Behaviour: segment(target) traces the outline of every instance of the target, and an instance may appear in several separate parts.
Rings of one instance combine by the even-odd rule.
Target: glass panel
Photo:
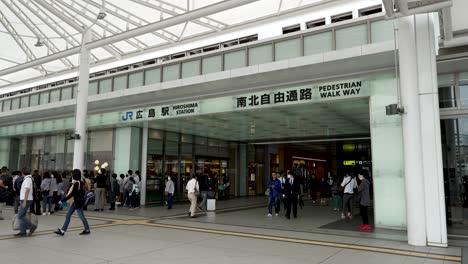
[[[19,109],[20,103],[20,98],[18,97],[11,100],[11,110],[14,110]]]
[[[97,91],[98,87],[98,82],[96,81],[94,81],[89,83],[88,95],[96,95],[98,90]],[[75,99],[77,94],[77,93],[75,93],[74,96]]]
[[[61,98],[62,102],[63,100],[67,100],[72,99],[72,87],[64,87],[66,88],[62,88]]]
[[[439,107],[442,108],[447,108],[456,107],[456,99],[455,86],[443,86],[438,88],[439,96]]]
[[[0,101],[0,110],[3,111],[3,105],[4,101]]]
[[[237,51],[224,54],[224,70],[228,70],[238,68],[244,67],[247,65],[246,60],[246,50],[239,50],[241,51]]]
[[[442,150],[443,159],[444,183],[446,202],[446,210],[448,230],[448,234],[461,234],[466,233],[468,216],[468,157],[468,117],[455,119],[441,120]]]
[[[21,97],[21,108],[25,108],[29,107],[29,96],[25,96]]]
[[[446,74],[442,75],[439,75],[437,76],[438,80],[438,84],[439,86],[452,85],[454,84],[455,77],[454,74]]]
[[[459,74],[459,81],[462,82],[467,82],[468,84],[468,72],[463,72]]]
[[[336,30],[336,50],[367,44],[367,37],[368,39],[367,30],[367,26],[368,25],[364,24],[363,25],[359,25],[351,27]]]
[[[302,39],[298,38],[297,39],[293,39],[279,42],[275,43],[275,60],[277,61],[291,58],[298,57],[301,55],[301,40]]]
[[[114,91],[127,89],[127,75],[122,75],[120,76],[114,77]]]
[[[464,85],[460,84],[460,93],[461,105],[464,106],[468,106],[468,84]]]
[[[272,46],[270,43],[269,45],[265,45],[257,47],[250,48],[248,49],[249,53],[249,65],[256,65],[271,62],[273,61],[273,53]]]
[[[148,153],[147,162],[147,175],[146,192],[147,190],[146,199],[149,202],[162,202],[163,200],[164,183],[163,172],[163,132],[158,130],[149,129],[148,134],[148,144],[147,155]]]
[[[40,95],[40,105],[47,104],[49,103],[49,91],[45,91],[47,92],[41,92]]]
[[[333,48],[333,39],[332,32],[325,32],[317,34],[304,37],[304,54],[305,56],[324,52],[331,51]]]
[[[9,111],[10,111],[11,105],[11,100],[5,100],[3,106],[3,110],[4,112]]]
[[[104,79],[99,81],[99,94],[102,94],[107,93],[112,91],[112,79],[108,78],[110,79]]]
[[[129,74],[129,88],[139,87],[143,86],[143,73],[142,71],[140,72],[136,72]]]
[[[200,75],[200,60],[194,60],[196,61],[191,61],[182,63],[182,78],[186,78],[194,76]]]
[[[86,168],[91,171],[94,171],[95,166],[95,162],[98,161],[101,165],[107,162],[109,166],[108,165],[108,170],[113,170],[113,130],[105,130],[103,131],[93,131],[88,133],[88,144],[87,159]]]
[[[163,67],[163,82],[165,82],[179,79],[179,64],[176,64],[172,65]]]
[[[377,21],[371,22],[371,37],[372,43],[382,42],[387,41],[393,40],[394,38],[394,34],[393,21],[391,20],[379,20],[381,21]]]
[[[60,89],[55,89],[50,92],[50,103],[56,102],[60,101]]]
[[[145,85],[147,85],[161,82],[161,68],[156,68],[154,69],[150,69],[145,71]]]
[[[219,56],[215,56],[204,58],[202,60],[202,74],[206,74],[215,72],[219,72],[222,71],[222,59],[221,55],[217,55]]]
[[[36,94],[32,94],[30,97],[29,106],[35,106],[39,104],[39,95],[37,92]]]
[[[73,86],[73,91],[72,98],[76,98],[77,96],[78,86],[76,85]]]

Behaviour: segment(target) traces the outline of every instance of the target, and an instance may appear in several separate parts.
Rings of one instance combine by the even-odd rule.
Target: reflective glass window
[[[127,75],[122,75],[120,76],[114,77],[114,85],[113,83],[114,88],[113,90],[115,91],[127,89]]]
[[[46,92],[41,92],[40,95],[40,105],[48,104],[49,102],[49,91],[44,91]]]
[[[154,69],[150,69],[145,71],[145,85],[148,85],[161,82],[161,68],[156,68]]]
[[[21,98],[17,97],[11,100],[11,110],[14,110],[19,109],[20,105],[20,99]]]
[[[130,74],[129,75],[129,88],[139,87],[143,86],[143,75],[144,75],[142,71],[138,72],[134,72]]]
[[[62,87],[61,96],[61,100],[64,101],[62,100],[67,100],[72,99],[72,87],[64,87],[63,89]]]
[[[56,102],[60,101],[60,89],[54,89],[56,90],[51,90],[50,93],[50,103]]]
[[[106,79],[103,79],[99,81],[99,94],[102,94],[107,93],[112,91],[112,79],[110,78]]]
[[[39,104],[39,94],[37,93],[33,94],[30,97],[29,106],[35,106]]]
[[[29,96],[22,96],[21,99],[21,108],[25,108],[29,107]]]

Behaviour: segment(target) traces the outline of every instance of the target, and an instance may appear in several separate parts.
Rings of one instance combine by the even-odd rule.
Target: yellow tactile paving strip
[[[338,248],[364,251],[387,254],[400,255],[404,256],[438,260],[458,262],[462,262],[462,258],[459,256],[436,254],[395,249],[379,247],[365,246],[331,242],[283,237],[264,235],[240,232],[218,230],[212,229],[163,224],[154,223],[157,219],[130,220],[107,218],[101,217],[87,216],[88,219],[95,220],[104,221],[107,223],[92,225],[92,229],[126,225],[137,225],[150,227],[167,228],[171,229],[189,231],[205,233],[240,237],[292,243]],[[50,235],[54,230],[36,231],[34,235]],[[12,239],[17,238],[12,235],[0,236],[0,240]],[[69,231],[78,231],[82,229],[82,227],[78,227],[74,228],[70,228]],[[182,216],[177,216],[167,217],[163,217],[163,219],[174,218],[178,218]]]

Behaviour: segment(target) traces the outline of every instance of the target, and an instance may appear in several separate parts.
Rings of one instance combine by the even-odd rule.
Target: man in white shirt
[[[343,202],[343,208],[341,218],[344,219],[346,218],[346,211],[347,213],[348,218],[352,219],[353,218],[354,206],[354,188],[357,188],[357,183],[354,177],[352,177],[347,173],[342,182],[341,185],[344,189]]]
[[[199,185],[197,180],[195,176],[192,176],[192,178],[187,184],[186,189],[188,193],[188,199],[189,199],[191,203],[189,215],[191,218],[195,217],[195,213],[197,204],[197,193],[199,193]]]
[[[173,197],[175,190],[174,186],[174,182],[172,180],[170,176],[168,176],[168,179],[166,183],[165,191],[166,195],[167,207],[168,209],[172,209],[173,201]]]
[[[23,178],[24,177],[20,192],[20,205],[18,215],[18,219],[20,228],[20,232],[14,235],[18,237],[23,237],[27,235],[26,230],[30,229],[29,230],[29,237],[33,234],[37,227],[37,226],[33,225],[30,221],[26,216],[26,214],[31,205],[33,201],[33,180],[29,169],[24,168],[22,171]]]

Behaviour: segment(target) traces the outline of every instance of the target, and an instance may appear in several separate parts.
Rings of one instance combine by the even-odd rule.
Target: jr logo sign
[[[131,111],[127,112],[126,113],[126,114],[122,116],[122,121],[133,120],[133,112]]]

